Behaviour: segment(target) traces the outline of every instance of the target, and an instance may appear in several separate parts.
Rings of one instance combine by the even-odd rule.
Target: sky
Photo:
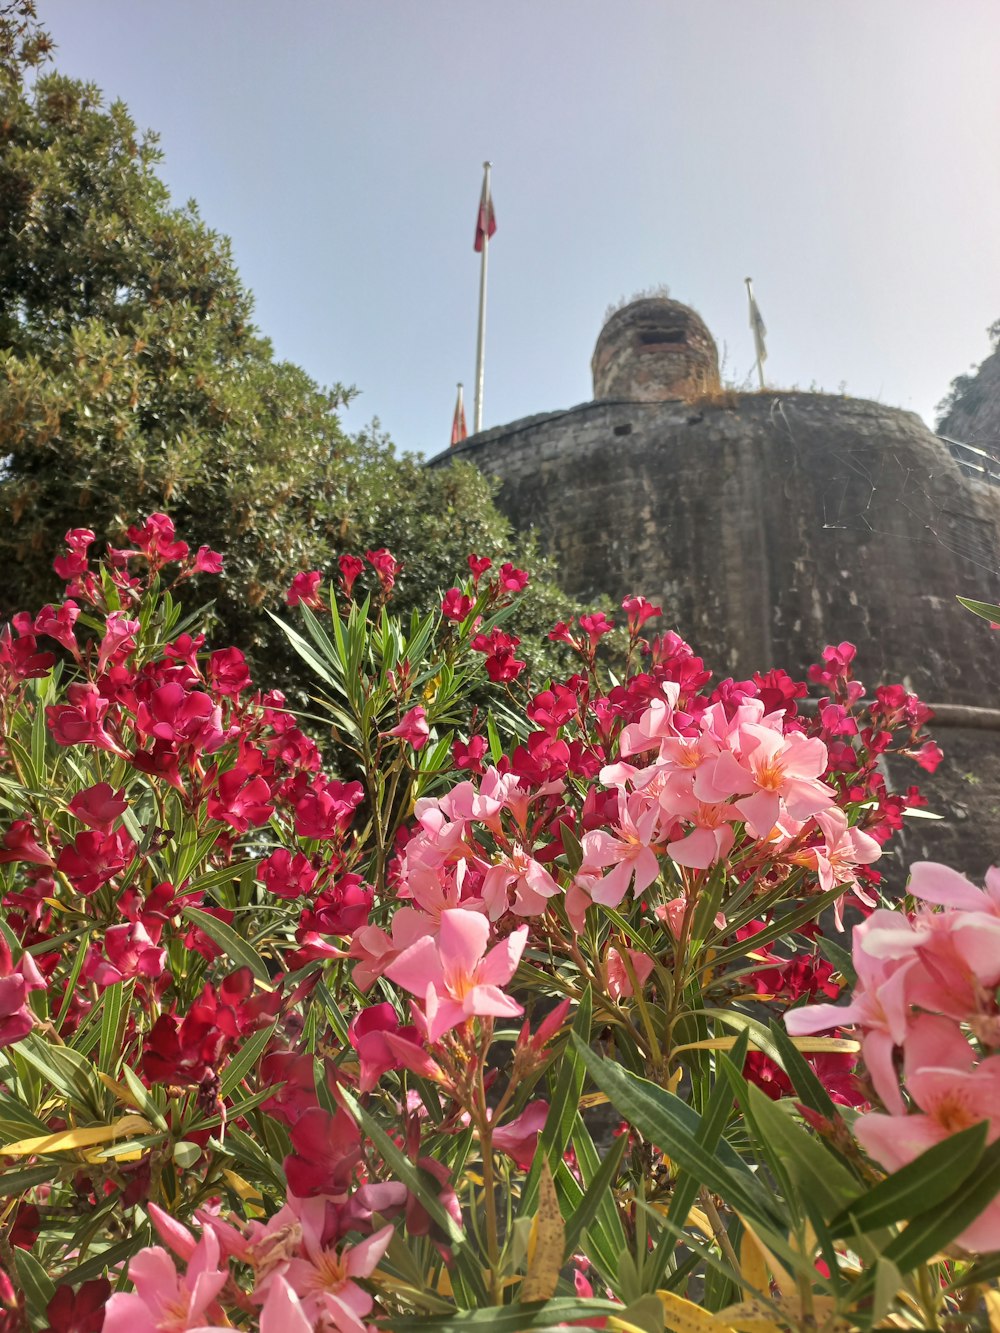
[[[768,331],[766,375],[773,386],[843,392],[914,410],[930,423],[951,379],[989,354],[988,326],[1000,317],[1000,4],[992,0],[384,0],[142,0],[40,0],[40,15],[57,42],[56,66],[125,101],[139,126],[160,133],[163,177],[179,204],[193,197],[208,225],[229,237],[242,278],[255,295],[257,323],[281,357],[299,364],[320,382],[354,384],[360,392],[344,423],[357,430],[376,417],[401,448],[432,455],[448,445],[457,381],[465,381],[470,426],[480,266],[472,243],[484,160],[491,159],[498,231],[489,249],[484,427],[590,399],[589,361],[608,305],[661,283],[700,312],[718,341],[727,379],[749,385],[755,362],[743,279],[750,274]]]

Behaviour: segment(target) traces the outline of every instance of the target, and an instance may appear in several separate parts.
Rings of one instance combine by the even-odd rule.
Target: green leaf
[[[17,1170],[0,1172],[0,1196],[7,1198],[17,1197],[27,1191],[56,1177],[60,1172],[62,1163],[51,1161]],[[75,1172],[77,1164],[72,1163]]]
[[[166,1132],[168,1128],[166,1120],[150,1093],[136,1073],[125,1063],[121,1070],[123,1080],[139,1110],[154,1126],[162,1132]]]
[[[100,1070],[114,1077],[123,1054],[122,1045],[134,987],[134,978],[105,988],[102,994],[102,1007],[100,1041],[98,1064]]]
[[[210,913],[198,908],[188,907],[183,910],[183,915],[213,940],[228,958],[240,966],[248,966],[257,980],[270,983],[270,976],[266,964],[251,944],[240,936],[233,928]]]
[[[484,1333],[547,1333],[564,1328],[567,1322],[612,1316],[626,1318],[626,1309],[621,1304],[595,1298],[589,1299],[557,1298],[544,1303],[463,1310],[457,1310],[447,1317],[406,1316],[388,1319],[381,1326],[395,1333],[466,1333],[469,1328],[479,1329]],[[662,1331],[662,1315],[657,1329]],[[648,1327],[644,1323],[636,1326]]]
[[[536,1206],[542,1161],[547,1159],[552,1170],[562,1158],[571,1137],[585,1080],[585,1068],[572,1049],[567,1048],[559,1064],[559,1070],[545,1123],[541,1132],[538,1147],[522,1190],[519,1212],[521,1218],[532,1216]],[[592,1011],[592,996],[589,985],[581,997],[571,1031],[585,1042],[589,1040]]]
[[[962,1182],[950,1196],[932,1208],[922,1212],[911,1220],[905,1230],[886,1247],[884,1254],[904,1274],[923,1263],[955,1240],[1000,1194],[1000,1140],[986,1149],[975,1170],[974,1178]]]
[[[945,1201],[971,1174],[981,1160],[986,1143],[988,1124],[983,1122],[959,1132],[926,1150],[911,1162],[876,1185],[838,1214],[829,1224],[830,1235],[835,1238],[867,1233],[896,1223],[907,1222],[918,1213],[923,1213]]]
[[[240,1049],[227,1065],[220,1078],[220,1093],[224,1097],[237,1087],[257,1063],[275,1032],[277,1021],[270,1026],[255,1033],[245,1041]]]
[[[791,1040],[782,1022],[773,1019],[770,1025],[770,1035],[778,1057],[777,1063],[782,1066],[802,1104],[833,1123],[841,1119],[839,1112],[826,1090],[807,1061]]]
[[[460,1274],[466,1284],[470,1285],[479,1299],[485,1299],[482,1276],[477,1267],[468,1262],[468,1247],[466,1235],[441,1203],[438,1194],[439,1184],[423,1172],[375,1121],[343,1085],[339,1091],[341,1101],[370,1139],[383,1159],[395,1175],[421,1204],[432,1220],[447,1238],[453,1252],[457,1267],[453,1272],[453,1286]]]
[[[780,1103],[771,1100],[761,1089],[740,1079],[746,1092],[738,1094],[744,1110],[751,1113],[763,1139],[762,1147],[766,1150],[769,1160],[776,1157],[783,1163],[790,1177],[800,1191],[800,1197],[816,1202],[825,1217],[836,1214],[848,1201],[856,1198],[862,1186],[843,1163],[837,1161],[814,1135],[793,1119],[791,1100]]]
[[[1000,623],[1000,606],[958,596],[957,599],[961,605],[974,614],[993,623]]]
[[[672,1093],[597,1056],[574,1033],[572,1039],[592,1078],[626,1120],[665,1152],[674,1161],[741,1213],[772,1228],[782,1230],[784,1225],[772,1195],[723,1139],[712,1152],[707,1150],[699,1140],[702,1118]]]
[[[39,1321],[45,1317],[46,1308],[55,1293],[55,1285],[43,1267],[30,1252],[21,1248],[14,1248],[14,1256],[17,1269],[17,1275],[24,1290],[30,1313]]]
[[[628,1134],[622,1134],[617,1138],[588,1185],[581,1201],[565,1224],[565,1253],[573,1254],[580,1237],[592,1224],[603,1202],[610,1196],[628,1141]]]

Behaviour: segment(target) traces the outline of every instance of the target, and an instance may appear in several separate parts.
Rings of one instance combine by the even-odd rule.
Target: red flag
[[[451,446],[454,446],[467,438],[467,430],[463,397],[463,386],[459,383],[451,437]]]
[[[493,203],[487,174],[484,179],[477,219],[474,247],[475,252],[482,252],[485,241],[492,238],[497,229]]]

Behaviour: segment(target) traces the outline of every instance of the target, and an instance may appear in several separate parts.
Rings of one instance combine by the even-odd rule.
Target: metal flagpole
[[[478,433],[482,428],[484,376],[485,329],[486,311],[487,265],[489,238],[490,179],[491,163],[487,160],[484,164],[484,181],[480,209],[486,208],[486,223],[482,236],[481,264],[477,350],[477,360],[474,417],[474,432]]]
[[[759,387],[762,391],[766,387],[763,372],[763,361],[766,356],[763,340],[763,322],[754,298],[751,277],[746,277],[745,281],[749,302],[750,324],[754,337],[757,370],[759,381]]]

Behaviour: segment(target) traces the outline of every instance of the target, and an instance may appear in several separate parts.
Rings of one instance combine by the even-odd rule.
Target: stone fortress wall
[[[939,711],[932,730],[947,759],[932,779],[912,765],[892,765],[902,786],[918,780],[942,822],[909,821],[902,855],[908,860],[941,857],[978,878],[1000,853],[1000,637],[957,604],[956,593],[992,602],[1000,599],[1000,489],[971,477],[916,415],[876,403],[816,393],[720,391],[714,341],[695,312],[663,298],[647,298],[614,313],[601,333],[594,356],[595,401],[485,431],[430,461],[435,467],[463,457],[499,480],[498,505],[520,529],[533,531],[556,563],[563,588],[585,601],[637,592],[664,606],[664,627],[675,627],[719,674],[745,675],[777,665],[800,674],[827,642],[856,642],[860,677],[871,685],[901,678]]]

